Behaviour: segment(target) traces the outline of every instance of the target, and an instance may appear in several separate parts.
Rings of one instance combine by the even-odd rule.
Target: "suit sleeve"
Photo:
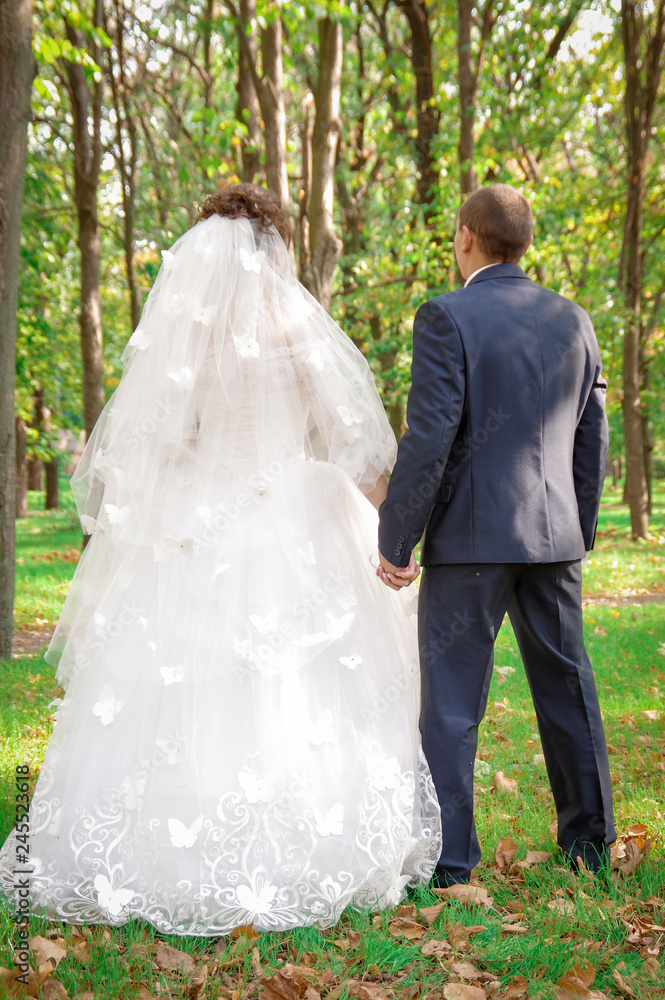
[[[396,464],[391,477],[387,496],[379,511],[379,547],[382,554],[394,565],[402,567],[407,565],[412,551],[422,536],[443,477],[445,466],[461,420],[465,393],[465,372],[463,346],[457,327],[439,298],[422,305],[416,314],[413,330],[412,382],[407,405],[408,429],[399,444]]]
[[[604,479],[609,440],[608,426],[605,411],[605,401],[607,385],[601,373],[601,362],[594,334],[593,380],[576,430],[573,457],[573,474],[580,521],[585,547],[588,552],[593,547]]]

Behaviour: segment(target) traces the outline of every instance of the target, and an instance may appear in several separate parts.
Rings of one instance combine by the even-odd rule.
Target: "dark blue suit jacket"
[[[518,265],[506,262],[479,272],[467,287],[428,301],[420,307],[414,319],[412,381],[407,410],[408,429],[401,441],[386,500],[380,508],[379,547],[392,564],[404,567],[424,531],[422,563],[541,563],[576,560],[593,546],[609,436],[604,408],[606,384],[602,377],[599,348],[590,319],[581,307],[531,281]]]

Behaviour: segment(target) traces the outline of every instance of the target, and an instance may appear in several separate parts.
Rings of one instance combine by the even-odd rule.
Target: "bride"
[[[249,923],[264,931],[335,924],[347,906],[381,908],[397,904],[408,885],[427,882],[440,853],[440,813],[418,735],[419,687],[416,633],[409,594],[389,591],[375,576],[376,512],[394,459],[396,445],[365,359],[296,278],[287,248],[288,226],[269,192],[245,183],[209,196],[196,225],[161,255],[164,261],[139,323],[123,354],[125,373],[96,426],[71,482],[84,531],[90,535],[46,656],[66,688],[32,801],[30,815],[30,897],[33,912],[75,923],[122,924],[132,917],[148,921],[162,932],[217,936]],[[13,831],[0,853],[3,892],[12,895],[18,845]]]

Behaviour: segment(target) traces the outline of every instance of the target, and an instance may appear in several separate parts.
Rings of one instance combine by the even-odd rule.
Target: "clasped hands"
[[[411,554],[409,562],[406,567],[399,568],[390,563],[379,550],[378,555],[380,563],[375,573],[383,583],[391,589],[398,590],[409,585],[416,580],[420,572],[420,568],[417,563],[413,551]]]

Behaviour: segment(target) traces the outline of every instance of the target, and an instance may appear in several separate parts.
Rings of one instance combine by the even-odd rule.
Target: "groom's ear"
[[[468,226],[465,225],[461,227],[461,248],[466,254],[470,251],[473,245],[475,238],[475,234],[470,230]]]

